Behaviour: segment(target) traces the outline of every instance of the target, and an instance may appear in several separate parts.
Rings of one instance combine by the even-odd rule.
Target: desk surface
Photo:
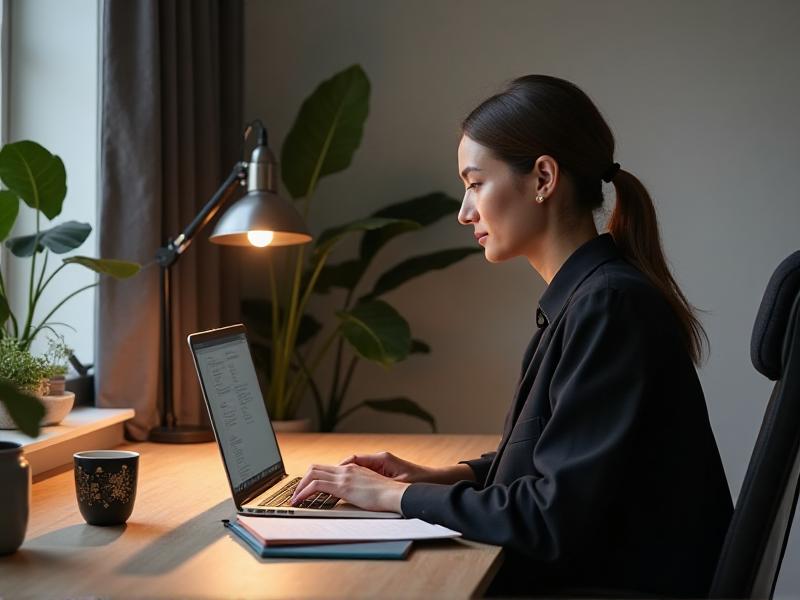
[[[34,483],[30,520],[25,543],[17,553],[0,559],[0,596],[31,597],[103,596],[108,597],[414,597],[467,597],[482,594],[501,562],[501,548],[461,540],[416,543],[406,561],[259,559],[219,524],[235,512],[216,444],[170,445],[143,443],[123,446],[141,453],[135,510],[125,527],[102,528],[85,525],[77,508],[72,469]],[[497,445],[497,436],[419,435],[282,434],[278,436],[289,473],[301,474],[310,462],[336,463],[349,454],[388,450],[412,461],[435,465],[455,464],[458,460],[478,455]]]

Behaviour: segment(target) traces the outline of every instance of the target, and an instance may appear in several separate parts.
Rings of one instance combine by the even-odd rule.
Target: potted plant
[[[51,356],[34,356],[27,350],[22,349],[18,341],[12,338],[7,337],[0,340],[0,378],[14,384],[16,388],[39,399],[45,410],[40,422],[42,426],[59,424],[69,412],[74,402],[74,393],[63,390],[63,375],[66,369],[60,364],[53,364],[53,359],[58,360],[68,348],[62,344],[51,343]],[[0,429],[16,429],[16,423],[10,412],[0,405]],[[59,376],[61,381],[59,386]]]
[[[368,399],[343,411],[343,404],[359,360],[364,359],[389,367],[413,354],[429,352],[428,344],[412,338],[408,322],[380,296],[411,279],[432,270],[445,268],[480,250],[476,248],[452,248],[409,258],[383,274],[370,292],[357,298],[355,290],[379,250],[394,237],[429,225],[458,210],[460,202],[441,193],[432,193],[378,210],[369,216],[325,230],[309,252],[305,247],[269,249],[268,260],[270,300],[250,300],[243,302],[243,316],[254,336],[253,351],[267,390],[266,406],[273,421],[293,418],[308,389],[315,402],[320,430],[331,432],[342,418],[364,407],[387,412],[401,413],[425,420],[435,430],[435,418],[409,398]],[[369,107],[370,83],[362,68],[355,64],[320,84],[303,103],[281,150],[281,173],[286,189],[295,200],[303,200],[303,213],[307,218],[320,178],[346,169],[359,146]],[[322,330],[321,324],[306,311],[311,293],[326,293],[335,287],[347,290],[345,302],[335,314],[338,323],[325,339],[315,344],[313,351],[302,351]],[[313,373],[336,344],[333,380],[327,398],[323,397]],[[361,235],[359,256],[329,266],[328,260],[336,247],[351,235]],[[281,257],[289,267],[280,272],[276,265]],[[352,354],[344,371],[345,345]]]
[[[69,359],[72,355],[73,351],[66,343],[63,336],[54,332],[53,335],[48,337],[48,349],[44,356],[47,363],[50,367],[50,375],[48,383],[48,395],[57,395],[64,394],[66,386],[66,377],[68,370]]]
[[[52,220],[60,215],[67,190],[65,168],[60,158],[34,141],[20,141],[4,145],[0,151],[0,179],[7,189],[0,191],[0,239],[13,256],[30,264],[28,281],[25,288],[28,292],[24,308],[16,315],[9,302],[6,284],[0,271],[0,339],[3,343],[3,350],[19,365],[27,365],[28,372],[25,377],[32,376],[36,371],[33,366],[39,360],[29,354],[32,342],[45,331],[56,333],[54,328],[66,325],[53,321],[54,314],[69,300],[84,291],[96,286],[97,282],[86,285],[65,295],[56,305],[42,317],[37,310],[44,291],[64,269],[74,265],[89,269],[99,274],[122,278],[132,277],[141,267],[133,262],[77,256],[64,257],[55,269],[47,269],[52,256],[65,254],[80,247],[92,231],[90,224],[73,221],[64,222],[46,229],[42,229],[42,219]],[[60,341],[52,342],[48,354],[41,361],[55,378],[54,385],[66,374],[67,351],[71,353],[60,337]],[[14,227],[22,202],[35,212],[35,229],[32,234],[7,238]],[[46,422],[51,423],[58,412],[54,408],[47,413]],[[21,387],[30,390],[29,382],[23,383],[14,377],[8,377]],[[53,396],[48,393],[38,390],[41,398]],[[15,344],[21,354],[12,354],[12,348]]]

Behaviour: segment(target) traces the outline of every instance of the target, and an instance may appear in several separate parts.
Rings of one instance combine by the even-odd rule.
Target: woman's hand
[[[353,455],[342,461],[339,465],[355,464],[369,469],[379,474],[397,481],[407,483],[432,482],[434,478],[434,468],[414,464],[385,451],[371,454],[359,455]]]
[[[360,455],[352,455],[340,463],[341,465],[354,464],[365,467],[394,480],[407,483],[429,483],[452,484],[462,480],[475,481],[475,474],[467,464],[460,464],[443,467],[432,467],[420,465],[410,462],[384,451],[372,454]]]
[[[400,514],[402,495],[409,484],[388,478],[371,469],[352,463],[334,466],[322,465],[312,465],[297,486],[291,501],[293,505],[299,504],[309,497],[321,492],[330,494],[367,510],[396,512]]]

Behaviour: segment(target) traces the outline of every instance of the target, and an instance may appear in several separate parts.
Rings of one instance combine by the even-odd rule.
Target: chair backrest
[[[800,251],[792,254],[779,265],[768,284],[756,319],[751,340],[751,359],[757,370],[775,382],[723,547],[709,594],[713,598],[772,598],[786,547],[798,497],[798,480],[800,473]]]

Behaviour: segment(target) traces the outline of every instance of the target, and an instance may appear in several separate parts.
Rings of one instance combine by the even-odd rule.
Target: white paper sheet
[[[439,539],[461,537],[460,533],[442,526],[430,524],[418,519],[361,519],[265,518],[245,516],[239,516],[237,520],[265,545],[281,545],[311,543],[325,543],[371,541]]]

